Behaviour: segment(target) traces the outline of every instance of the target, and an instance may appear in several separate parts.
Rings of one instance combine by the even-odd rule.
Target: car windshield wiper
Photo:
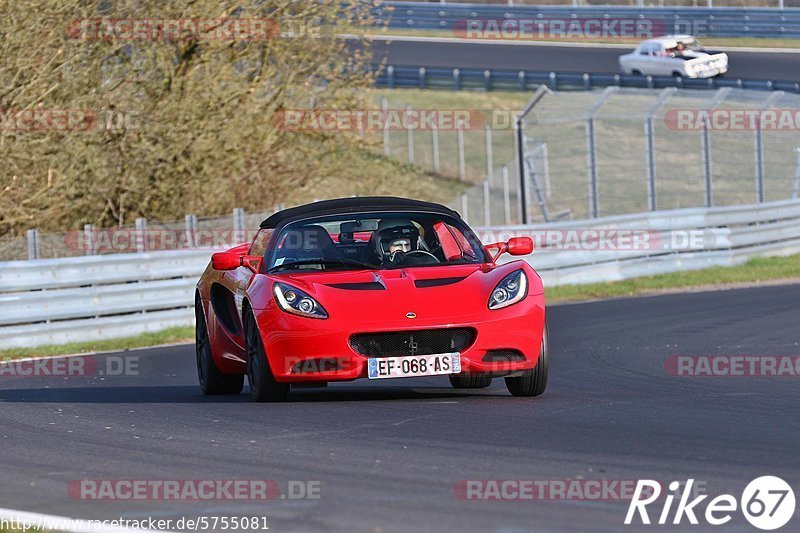
[[[329,265],[341,265],[352,266],[364,269],[375,270],[376,266],[349,259],[341,258],[337,259],[331,258],[322,258],[316,259],[301,260],[274,266],[267,271],[272,272],[288,269],[292,267],[313,264],[318,264],[322,266]]]

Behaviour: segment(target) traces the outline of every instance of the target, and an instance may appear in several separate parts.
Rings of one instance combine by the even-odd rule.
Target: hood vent
[[[338,289],[349,290],[385,290],[384,284],[377,282],[357,282],[355,283],[350,283],[328,284],[326,286]]]
[[[443,286],[454,284],[459,282],[466,278],[466,276],[460,277],[439,278],[419,280],[415,280],[415,286],[418,288],[423,288]]]

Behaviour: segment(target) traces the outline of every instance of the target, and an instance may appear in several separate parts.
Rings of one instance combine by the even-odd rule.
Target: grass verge
[[[701,287],[709,290],[734,287],[740,284],[753,284],[773,280],[800,281],[800,255],[784,257],[754,258],[741,265],[730,267],[716,267],[700,270],[674,273],[637,278],[616,282],[558,286],[546,289],[548,303],[610,298],[677,291]],[[100,341],[28,348],[0,350],[0,359],[11,359],[35,356],[44,356],[126,350],[157,345],[192,342],[194,338],[194,327],[178,327],[132,337]]]
[[[754,38],[750,37],[732,38],[699,37],[700,42],[707,48],[728,47],[777,48],[800,48],[800,39],[782,38]],[[527,41],[534,42],[544,42],[555,45],[563,43],[606,44],[629,45],[633,48],[644,39],[632,38],[599,38],[595,39],[583,38],[544,38],[542,39],[524,39],[514,40],[509,42]],[[463,37],[450,30],[422,30],[389,28],[381,31],[369,31],[364,33],[369,35],[386,36],[431,37],[450,38]]]
[[[51,345],[27,348],[0,349],[0,359],[16,359],[28,357],[46,356],[113,351],[120,351],[164,344],[170,344],[190,342],[194,341],[194,326],[170,328],[160,331],[122,338],[87,342],[78,342],[59,345]]]
[[[700,287],[712,289],[724,288],[741,284],[757,284],[764,281],[775,280],[800,280],[800,254],[786,257],[776,257],[754,258],[743,264],[731,267],[714,267],[700,270],[680,272],[636,278],[615,282],[557,286],[546,289],[548,303],[620,297],[666,292]]]

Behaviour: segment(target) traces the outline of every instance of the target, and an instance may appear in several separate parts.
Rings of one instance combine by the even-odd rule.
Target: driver
[[[379,224],[376,232],[375,245],[375,250],[384,265],[392,265],[405,263],[407,254],[418,249],[419,235],[419,230],[410,220],[404,219],[383,219]]]
[[[401,238],[392,240],[388,247],[388,251],[390,255],[399,252],[406,253],[411,251],[411,243],[410,239],[406,238]]]

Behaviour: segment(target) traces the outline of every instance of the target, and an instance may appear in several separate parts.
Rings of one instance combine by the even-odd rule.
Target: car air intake
[[[384,285],[378,282],[358,282],[356,283],[347,283],[331,284],[327,284],[328,287],[345,290],[385,290]]]
[[[420,279],[414,282],[416,288],[423,288],[443,286],[454,284],[462,281],[466,277],[450,277],[448,278]]]
[[[520,351],[512,349],[497,349],[495,350],[489,350],[482,359],[483,362],[506,363],[525,361],[525,356]]]
[[[350,337],[350,344],[354,351],[364,356],[377,357],[384,357],[437,354],[444,353],[459,352],[467,348],[474,342],[476,335],[475,329],[470,328],[452,328],[448,329],[435,329],[395,332],[355,334]]]

